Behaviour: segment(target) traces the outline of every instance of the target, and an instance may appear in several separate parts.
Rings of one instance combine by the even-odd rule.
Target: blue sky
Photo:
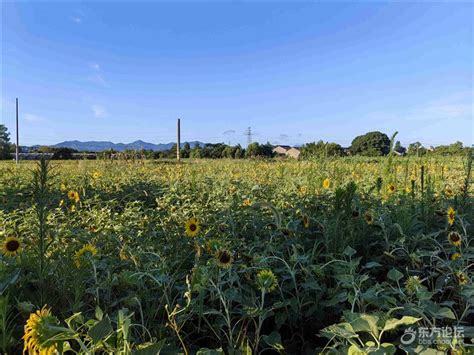
[[[52,144],[65,140],[110,140],[116,142],[128,142],[139,139],[155,143],[174,141],[176,118],[181,116],[183,140],[198,140],[206,142],[246,143],[244,131],[250,125],[256,141],[277,143],[298,144],[322,139],[348,145],[355,136],[375,129],[390,134],[397,130],[402,144],[418,141],[431,145],[444,144],[460,140],[467,144],[473,144],[473,3],[199,3],[126,3],[122,2],[44,3],[19,3],[2,3],[1,121],[12,131],[14,127],[15,97],[20,99],[21,138],[23,145]]]

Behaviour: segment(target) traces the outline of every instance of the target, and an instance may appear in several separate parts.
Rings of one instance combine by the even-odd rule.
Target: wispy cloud
[[[108,112],[107,111],[103,106],[97,105],[93,105],[92,104],[91,109],[93,113],[96,118],[103,118],[108,116]]]
[[[45,120],[41,117],[37,115],[30,113],[25,113],[23,116],[24,119],[29,122],[34,122],[43,121]]]
[[[236,131],[234,130],[227,130],[222,133],[224,135],[232,135],[236,133]]]
[[[88,80],[92,82],[100,85],[107,88],[110,87],[103,73],[99,64],[95,62],[88,63],[90,68],[93,69],[93,74],[91,74],[88,78]]]
[[[71,18],[72,21],[78,24],[82,23],[82,18],[77,16],[75,16]]]

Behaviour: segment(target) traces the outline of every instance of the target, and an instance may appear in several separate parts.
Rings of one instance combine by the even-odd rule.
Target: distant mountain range
[[[162,151],[171,149],[175,142],[155,144],[146,142],[139,140],[127,144],[121,143],[115,143],[107,141],[89,141],[83,142],[76,140],[72,141],[65,141],[49,146],[55,148],[71,148],[80,151],[92,151],[97,152],[106,150],[113,149],[117,151],[132,150],[141,150],[141,149],[157,151]],[[188,142],[192,149],[196,145],[204,146],[205,144],[201,142],[197,141],[191,141],[193,142]],[[182,148],[186,142],[179,144]]]

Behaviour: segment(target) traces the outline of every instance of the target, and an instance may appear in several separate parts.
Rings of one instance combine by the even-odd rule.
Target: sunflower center
[[[16,240],[11,240],[6,243],[6,248],[9,252],[13,252],[17,251],[20,245],[20,243]]]
[[[189,229],[193,232],[197,230],[197,225],[195,224],[190,224]]]
[[[456,242],[460,240],[460,238],[458,234],[452,234],[451,236],[451,240],[454,242]]]
[[[223,252],[222,254],[221,252],[220,258],[220,262],[224,264],[231,262],[230,261],[230,257],[229,253],[225,252]]]

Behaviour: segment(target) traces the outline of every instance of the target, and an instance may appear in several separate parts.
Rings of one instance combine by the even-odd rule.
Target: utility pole
[[[178,117],[177,124],[177,148],[176,146],[177,161],[180,162],[180,129],[180,120]]]
[[[15,156],[16,164],[20,163],[19,162],[19,113],[18,102],[18,98],[16,98],[16,152]]]

